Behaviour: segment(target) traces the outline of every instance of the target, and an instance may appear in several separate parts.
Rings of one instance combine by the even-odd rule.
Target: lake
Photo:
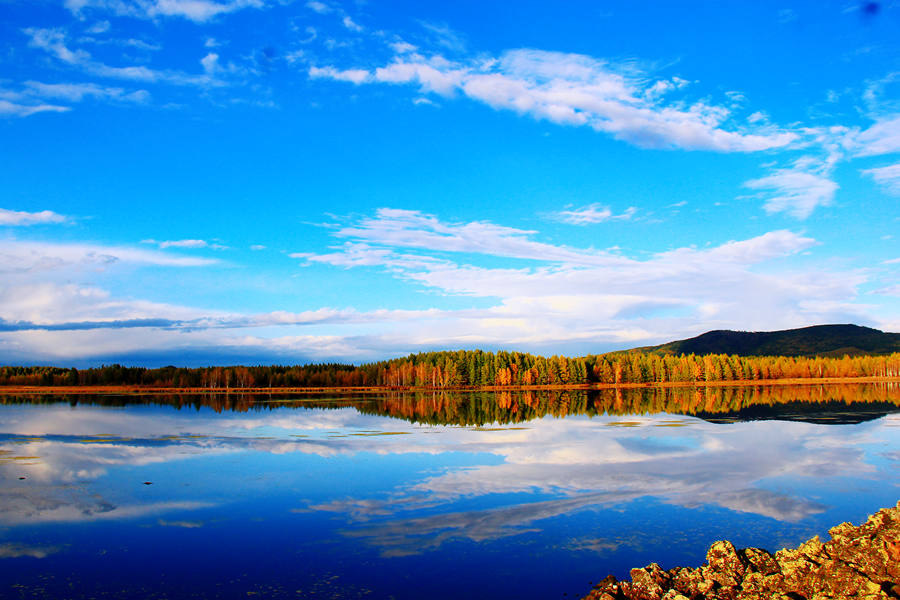
[[[624,578],[630,568],[657,561],[664,567],[702,564],[708,545],[717,539],[774,550],[795,545],[843,521],[857,522],[900,499],[900,391],[895,384],[871,385],[478,393],[379,393],[348,395],[146,395],[0,396],[0,596],[12,598],[345,598],[578,598],[609,572]]]

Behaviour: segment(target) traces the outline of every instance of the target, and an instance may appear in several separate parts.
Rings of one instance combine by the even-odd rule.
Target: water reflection
[[[486,557],[501,547],[524,565],[527,556],[566,562],[577,592],[590,579],[638,562],[701,559],[706,545],[718,536],[775,549],[823,532],[832,524],[861,517],[898,499],[900,389],[888,386],[809,386],[800,388],[639,389],[630,391],[474,394],[392,394],[350,398],[208,397],[4,397],[0,404],[0,573],[29,580],[48,574],[34,563],[69,569],[55,559],[80,557],[82,569],[108,548],[91,532],[105,530],[107,540],[132,548],[152,543],[162,530],[214,556],[221,537],[268,544],[269,552],[304,560],[330,555],[334,561],[363,552],[390,582],[373,592],[376,597],[417,597],[406,560],[461,560],[459,556]],[[289,588],[296,574],[257,569]],[[522,576],[523,598],[547,591]]]
[[[689,415],[719,422],[731,422],[760,419],[775,419],[830,423],[855,423],[880,417],[900,408],[900,382],[886,382],[877,384],[747,385],[729,385],[702,387],[656,387],[630,388],[485,392],[421,391],[417,392],[383,391],[341,396],[324,392],[301,395],[279,394],[255,394],[239,392],[210,394],[140,394],[0,395],[0,405],[31,404],[61,404],[118,407],[146,405],[166,405],[177,409],[208,408],[218,413],[272,410],[286,406],[333,409],[350,406],[365,414],[376,414],[423,424],[473,426],[522,423],[546,416],[564,417],[574,415],[629,415],[662,413]]]

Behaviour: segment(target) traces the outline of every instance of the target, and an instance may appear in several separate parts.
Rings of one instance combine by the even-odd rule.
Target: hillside
[[[742,356],[780,355],[785,356],[808,356],[879,355],[900,352],[900,333],[888,333],[872,328],[849,324],[835,325],[821,325],[795,329],[765,332],[748,332],[725,330],[714,330],[692,338],[670,342],[662,345],[638,348],[632,350],[660,354],[734,354]]]

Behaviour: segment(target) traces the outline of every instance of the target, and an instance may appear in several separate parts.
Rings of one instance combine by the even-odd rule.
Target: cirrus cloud
[[[211,0],[65,0],[65,6],[73,13],[80,14],[90,9],[122,16],[150,19],[161,17],[180,17],[199,23],[204,23],[220,15],[234,12],[247,8],[264,8],[266,3],[262,0],[225,0],[221,1]]]
[[[663,101],[667,95],[686,86],[686,81],[679,78],[668,80],[656,79],[589,56],[524,48],[506,51],[496,58],[481,58],[469,61],[452,61],[439,54],[423,55],[404,44],[389,63],[370,70],[361,68],[341,69],[332,66],[318,67],[310,76],[362,83],[416,84],[422,93],[432,93],[447,97],[460,94],[500,110],[508,110],[564,125],[587,126],[639,147],[671,149],[706,150],[722,152],[750,152],[784,147],[800,139],[796,133],[762,124],[739,123],[727,107],[703,102]]]
[[[831,205],[839,185],[825,174],[793,168],[776,170],[773,174],[745,182],[745,186],[753,189],[766,190],[764,209],[769,214],[784,212],[798,219],[807,219],[816,208]]]
[[[622,213],[617,215],[607,206],[598,203],[594,203],[583,207],[567,209],[551,214],[550,218],[574,225],[585,225],[601,223],[606,221],[627,220],[631,219],[638,210],[634,207],[629,207]]]
[[[11,210],[0,208],[0,226],[24,226],[40,224],[55,224],[67,222],[68,217],[49,210],[33,212]]]
[[[900,195],[900,163],[881,167],[862,170],[863,174],[870,176],[880,185],[891,194]]]

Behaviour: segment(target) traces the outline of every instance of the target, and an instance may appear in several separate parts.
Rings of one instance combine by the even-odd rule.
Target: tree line
[[[201,388],[213,390],[255,388],[319,388],[352,387],[421,388],[439,389],[477,387],[564,386],[592,384],[691,383],[725,381],[761,381],[783,379],[878,377],[900,377],[900,353],[878,356],[810,357],[764,356],[749,357],[721,354],[675,356],[636,352],[625,352],[572,358],[563,356],[547,357],[518,352],[472,350],[417,353],[406,357],[358,365],[331,363],[301,365],[239,366],[184,368],[172,366],[153,368],[112,365],[83,369],[42,366],[0,366],[0,385],[57,386],[142,386],[168,388]]]

